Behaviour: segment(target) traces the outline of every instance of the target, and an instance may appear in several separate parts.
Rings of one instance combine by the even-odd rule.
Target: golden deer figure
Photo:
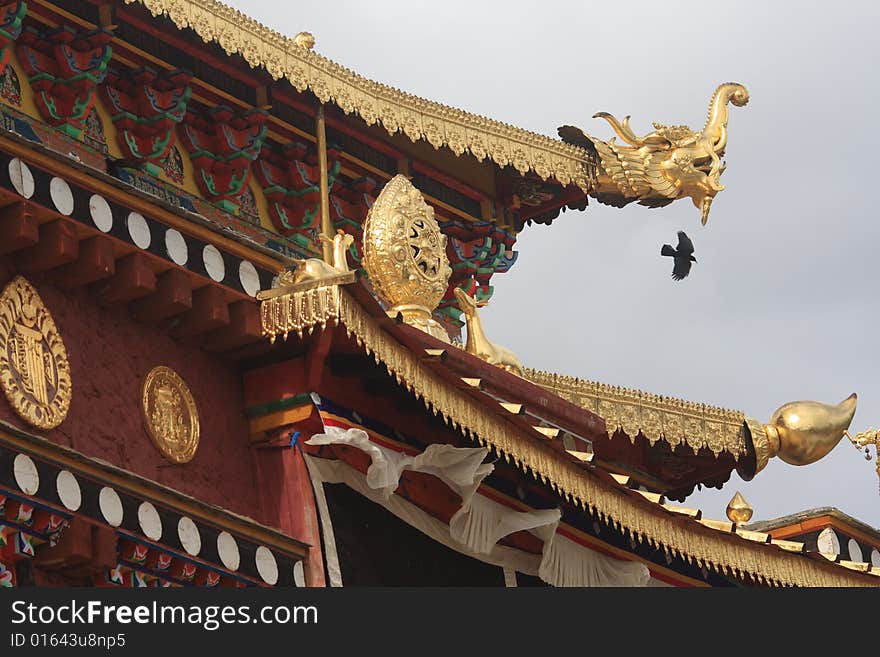
[[[459,288],[455,288],[454,293],[458,301],[459,307],[464,314],[467,327],[467,338],[465,350],[491,364],[495,365],[520,376],[524,375],[522,364],[516,355],[508,349],[502,346],[493,344],[486,338],[477,309],[486,305],[486,301],[478,301]]]
[[[340,229],[332,239],[322,234],[318,238],[323,242],[328,242],[333,244],[332,259],[332,264],[318,258],[302,259],[291,259],[297,266],[296,270],[284,272],[279,279],[279,287],[293,286],[308,283],[327,282],[328,284],[342,278],[349,279],[344,275],[351,274],[347,259],[347,251],[354,241],[354,236]]]

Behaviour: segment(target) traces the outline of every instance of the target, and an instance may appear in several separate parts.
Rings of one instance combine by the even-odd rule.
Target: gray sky
[[[852,427],[856,432],[880,424],[880,382],[877,371],[878,269],[874,261],[880,230],[873,198],[880,134],[874,125],[880,93],[875,64],[880,58],[876,35],[880,4],[871,2],[650,2],[635,0],[625,3],[444,1],[296,3],[262,0],[226,0],[245,13],[289,36],[306,29],[316,36],[316,51],[370,78],[428,98],[555,137],[557,125],[574,124],[601,138],[612,136],[607,123],[589,118],[598,110],[631,117],[636,133],[646,133],[652,121],[701,128],[714,87],[729,80],[746,84],[752,97],[748,107],[731,109],[724,189],[715,199],[708,226],[700,226],[698,210],[687,199],[660,210],[633,206],[620,210],[591,203],[586,212],[566,212],[550,226],[528,226],[517,241],[519,260],[509,273],[493,277],[495,297],[482,314],[490,338],[516,351],[527,366],[742,410],[763,422],[784,402],[808,398],[835,403],[856,391],[860,402]],[[686,501],[709,517],[723,518],[727,501],[739,489],[755,508],[756,521],[826,504],[880,528],[880,497],[875,469],[845,438],[831,454],[813,466],[793,467],[776,458],[750,483],[734,474],[723,490],[697,492]],[[685,282],[671,281],[671,259],[659,257],[659,248],[684,228],[694,241],[698,262]]]

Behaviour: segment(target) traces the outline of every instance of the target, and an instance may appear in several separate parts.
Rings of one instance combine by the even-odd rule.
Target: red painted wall
[[[235,365],[194,347],[175,342],[161,328],[137,323],[128,314],[125,307],[100,308],[86,290],[63,291],[38,276],[29,277],[55,321],[67,349],[74,393],[67,418],[59,427],[46,433],[35,429],[18,417],[0,392],[0,418],[90,456],[101,459],[199,499],[277,527],[277,519],[261,519],[252,457],[248,443],[248,430],[242,402],[241,378]],[[190,388],[198,407],[201,427],[199,447],[193,460],[183,465],[173,464],[163,458],[143,428],[140,409],[140,385],[145,376],[155,365],[167,365],[177,371]]]

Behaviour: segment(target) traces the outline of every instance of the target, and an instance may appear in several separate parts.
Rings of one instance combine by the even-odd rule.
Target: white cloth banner
[[[599,553],[583,546],[555,532],[551,540],[544,543],[544,555],[537,574],[544,581],[558,587],[645,587],[651,576],[646,566],[640,562],[619,560]]]
[[[320,472],[320,479],[329,483],[345,483],[387,509],[412,526],[445,545],[479,560],[540,577],[544,581],[555,586],[646,586],[650,578],[648,569],[640,562],[615,559],[585,547],[556,532],[561,516],[560,509],[517,511],[476,493],[483,479],[495,468],[482,462],[489,451],[485,448],[458,448],[451,445],[433,444],[420,454],[412,456],[376,445],[362,429],[353,428],[346,430],[330,426],[307,441],[309,445],[341,444],[356,447],[370,456],[371,462],[365,477],[343,462],[307,457],[310,473]],[[393,494],[404,470],[424,472],[438,477],[462,498],[462,505],[446,525],[409,502]],[[542,558],[497,544],[502,538],[521,530],[529,530],[544,541]],[[341,572],[330,578],[341,582]]]
[[[356,447],[370,456],[371,462],[366,475],[367,484],[373,489],[379,490],[386,499],[392,495],[398,486],[402,471],[409,470],[435,475],[462,497],[463,505],[468,505],[474,493],[484,478],[494,469],[494,465],[481,463],[489,451],[485,448],[459,448],[444,444],[432,444],[422,453],[412,456],[380,446],[370,440],[368,434],[361,429],[353,428],[346,430],[331,426],[325,428],[326,433],[313,435],[306,443],[314,446],[340,444]]]

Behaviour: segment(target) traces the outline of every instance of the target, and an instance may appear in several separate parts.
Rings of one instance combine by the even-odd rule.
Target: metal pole
[[[320,174],[320,190],[321,234],[332,240],[333,234],[333,229],[330,218],[329,203],[328,165],[325,126],[324,107],[322,103],[318,108],[316,119],[316,130],[318,154],[318,163]],[[330,242],[321,240],[322,255],[325,262],[332,265],[332,247]]]

